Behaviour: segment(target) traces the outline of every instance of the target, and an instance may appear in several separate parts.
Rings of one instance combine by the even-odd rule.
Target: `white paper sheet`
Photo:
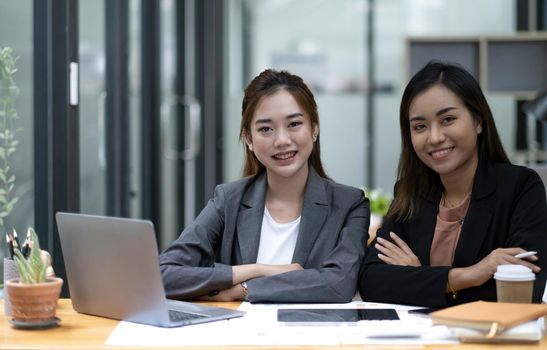
[[[248,312],[244,317],[228,320],[176,328],[162,328],[121,321],[106,341],[106,345],[115,346],[152,346],[247,345],[331,345],[354,344],[444,344],[457,342],[450,334],[446,328],[441,326],[432,327],[428,317],[409,315],[406,311],[417,307],[355,301],[349,304],[258,304],[242,303],[239,309]],[[398,312],[401,321],[361,321],[356,323],[333,326],[288,326],[277,322],[277,310],[280,308],[395,308]]]

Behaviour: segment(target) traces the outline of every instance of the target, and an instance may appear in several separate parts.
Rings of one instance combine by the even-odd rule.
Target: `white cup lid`
[[[531,281],[535,280],[535,275],[530,268],[525,266],[521,265],[514,264],[516,265],[500,265],[497,267],[497,271],[494,275],[494,278],[498,280],[509,281]]]

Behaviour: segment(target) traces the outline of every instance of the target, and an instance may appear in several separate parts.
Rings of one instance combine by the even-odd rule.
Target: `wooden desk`
[[[107,347],[104,343],[118,322],[114,320],[80,314],[75,312],[69,299],[61,299],[56,315],[62,319],[59,327],[43,330],[22,330],[14,329],[8,321],[8,317],[2,315],[0,322],[0,349],[127,349],[140,349],[132,347]],[[331,346],[319,347],[325,350],[344,348],[349,349],[422,349],[431,350],[450,349],[454,350],[493,349],[494,345],[460,344],[456,345],[398,346],[383,346],[363,345],[339,347]],[[547,342],[545,338],[541,343],[532,345],[502,345],[503,350],[547,349]],[[315,346],[304,347],[300,346],[286,347],[261,346],[255,347],[230,346],[222,348],[233,349],[272,349],[276,348],[301,350],[318,348]],[[240,303],[217,303],[213,305],[231,308],[237,308]],[[218,349],[218,347],[193,347],[200,350]],[[166,349],[175,349],[174,346]],[[0,311],[4,309],[2,305]]]

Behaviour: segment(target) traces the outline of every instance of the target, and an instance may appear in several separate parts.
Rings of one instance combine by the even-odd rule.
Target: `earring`
[[[250,151],[253,151],[252,146],[252,144],[247,144]]]
[[[313,142],[316,142],[317,140],[318,135],[316,134],[314,134],[313,137]]]

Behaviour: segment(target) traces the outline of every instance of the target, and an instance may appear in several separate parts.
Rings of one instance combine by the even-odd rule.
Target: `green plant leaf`
[[[42,261],[40,254],[41,254],[40,245],[36,232],[31,228],[28,229],[31,234],[30,242],[31,248],[31,254],[26,260],[18,249],[16,249],[14,258],[19,272],[21,283],[31,284],[44,282],[47,278],[46,274],[47,270],[47,262]]]
[[[17,71],[16,63],[19,57],[13,57],[13,49],[5,47],[0,47],[0,149],[0,165],[3,169],[0,172],[0,188],[3,192],[0,202],[0,219],[7,217],[12,211],[17,200],[10,199],[9,195],[13,189],[16,181],[16,176],[11,170],[10,164],[16,153],[19,142],[16,138],[16,135],[21,129],[16,126],[18,117],[15,101],[16,97],[20,94],[20,90],[17,86],[13,78]],[[3,226],[4,220],[1,221]]]
[[[18,202],[19,198],[20,197],[13,197],[9,203],[8,204],[9,206],[13,206]]]
[[[15,249],[14,252],[15,253],[14,258],[19,273],[20,281],[21,283],[28,284],[32,284],[32,276],[31,269],[29,263],[23,256],[19,249]]]

